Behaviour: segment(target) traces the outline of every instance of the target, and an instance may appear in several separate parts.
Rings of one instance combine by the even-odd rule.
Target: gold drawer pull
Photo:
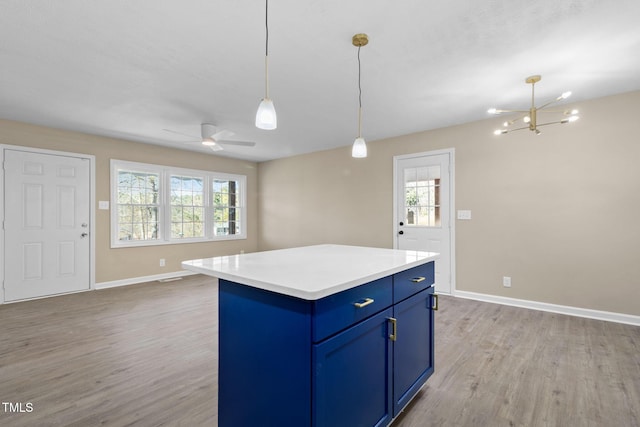
[[[416,277],[411,279],[411,281],[414,283],[418,283],[423,281],[427,279],[424,277]]]
[[[374,301],[374,299],[370,298],[366,298],[365,297],[364,302],[357,302],[353,304],[356,308],[362,308],[367,306],[373,303]]]
[[[392,317],[388,317],[387,320],[389,320],[391,322],[392,328],[392,332],[389,336],[389,339],[392,341],[396,341],[397,339],[397,319],[396,319]]]
[[[438,294],[433,294],[433,297],[435,301],[435,305],[432,305],[432,309],[435,311],[439,310],[438,309]]]

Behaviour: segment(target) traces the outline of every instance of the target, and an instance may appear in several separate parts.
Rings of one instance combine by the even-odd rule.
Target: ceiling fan
[[[255,146],[256,142],[230,140],[226,138],[229,138],[236,134],[231,131],[217,128],[215,125],[208,123],[201,123],[201,136],[200,138],[180,132],[168,129],[163,129],[164,131],[188,137],[194,139],[189,141],[184,141],[185,144],[200,144],[209,147],[213,152],[224,150],[223,145],[231,145],[251,147]]]

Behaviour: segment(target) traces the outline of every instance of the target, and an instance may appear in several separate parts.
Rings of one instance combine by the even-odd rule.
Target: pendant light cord
[[[269,89],[268,66],[268,52],[269,40],[268,17],[268,0],[265,0],[265,31],[266,35],[265,40],[265,98],[268,99],[269,97]]]
[[[265,55],[268,56],[268,41],[269,37],[268,22],[268,0],[266,0],[266,4],[265,21],[266,39],[265,48]]]
[[[358,79],[359,101],[358,124],[358,137],[361,137],[361,127],[362,105],[362,99],[361,76],[361,69],[360,52],[361,46],[358,46],[357,58],[358,62]]]

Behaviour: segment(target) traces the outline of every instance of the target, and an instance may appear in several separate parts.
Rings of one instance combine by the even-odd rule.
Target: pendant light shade
[[[360,48],[368,43],[368,35],[360,33],[353,36],[352,40],[352,44],[358,48],[358,52],[357,56],[358,62],[358,90],[359,94],[358,101],[359,99],[358,120],[358,136],[355,140],[352,147],[352,158],[367,158],[367,148],[366,143],[362,135],[362,100],[361,77]]]
[[[257,110],[255,124],[257,128],[268,130],[272,130],[277,128],[277,116],[273,102],[269,97],[268,47],[269,46],[268,15],[268,0],[265,0],[265,31],[266,35],[265,40],[265,96],[261,101]]]
[[[352,157],[357,158],[366,158],[367,156],[367,147],[365,141],[362,137],[359,137],[355,139],[355,140],[352,147]]]
[[[277,118],[275,108],[273,103],[271,99],[267,98],[263,98],[260,103],[257,111],[255,124],[257,128],[268,130],[272,130],[277,128]]]

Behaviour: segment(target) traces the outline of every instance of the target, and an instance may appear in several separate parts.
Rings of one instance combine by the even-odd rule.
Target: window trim
[[[196,243],[247,239],[247,176],[243,175],[159,165],[115,159],[110,159],[110,248],[136,247]],[[158,209],[159,237],[155,240],[128,240],[124,241],[118,239],[118,170],[127,170],[154,173],[158,174],[161,187],[158,195],[159,205]],[[178,238],[171,238],[171,179],[173,175],[199,177],[203,178],[204,197],[205,233],[204,237]],[[214,208],[212,204],[213,196],[212,182],[217,179],[238,181],[240,197],[239,203],[240,213],[240,233],[217,236],[213,234],[214,224],[213,214]]]

